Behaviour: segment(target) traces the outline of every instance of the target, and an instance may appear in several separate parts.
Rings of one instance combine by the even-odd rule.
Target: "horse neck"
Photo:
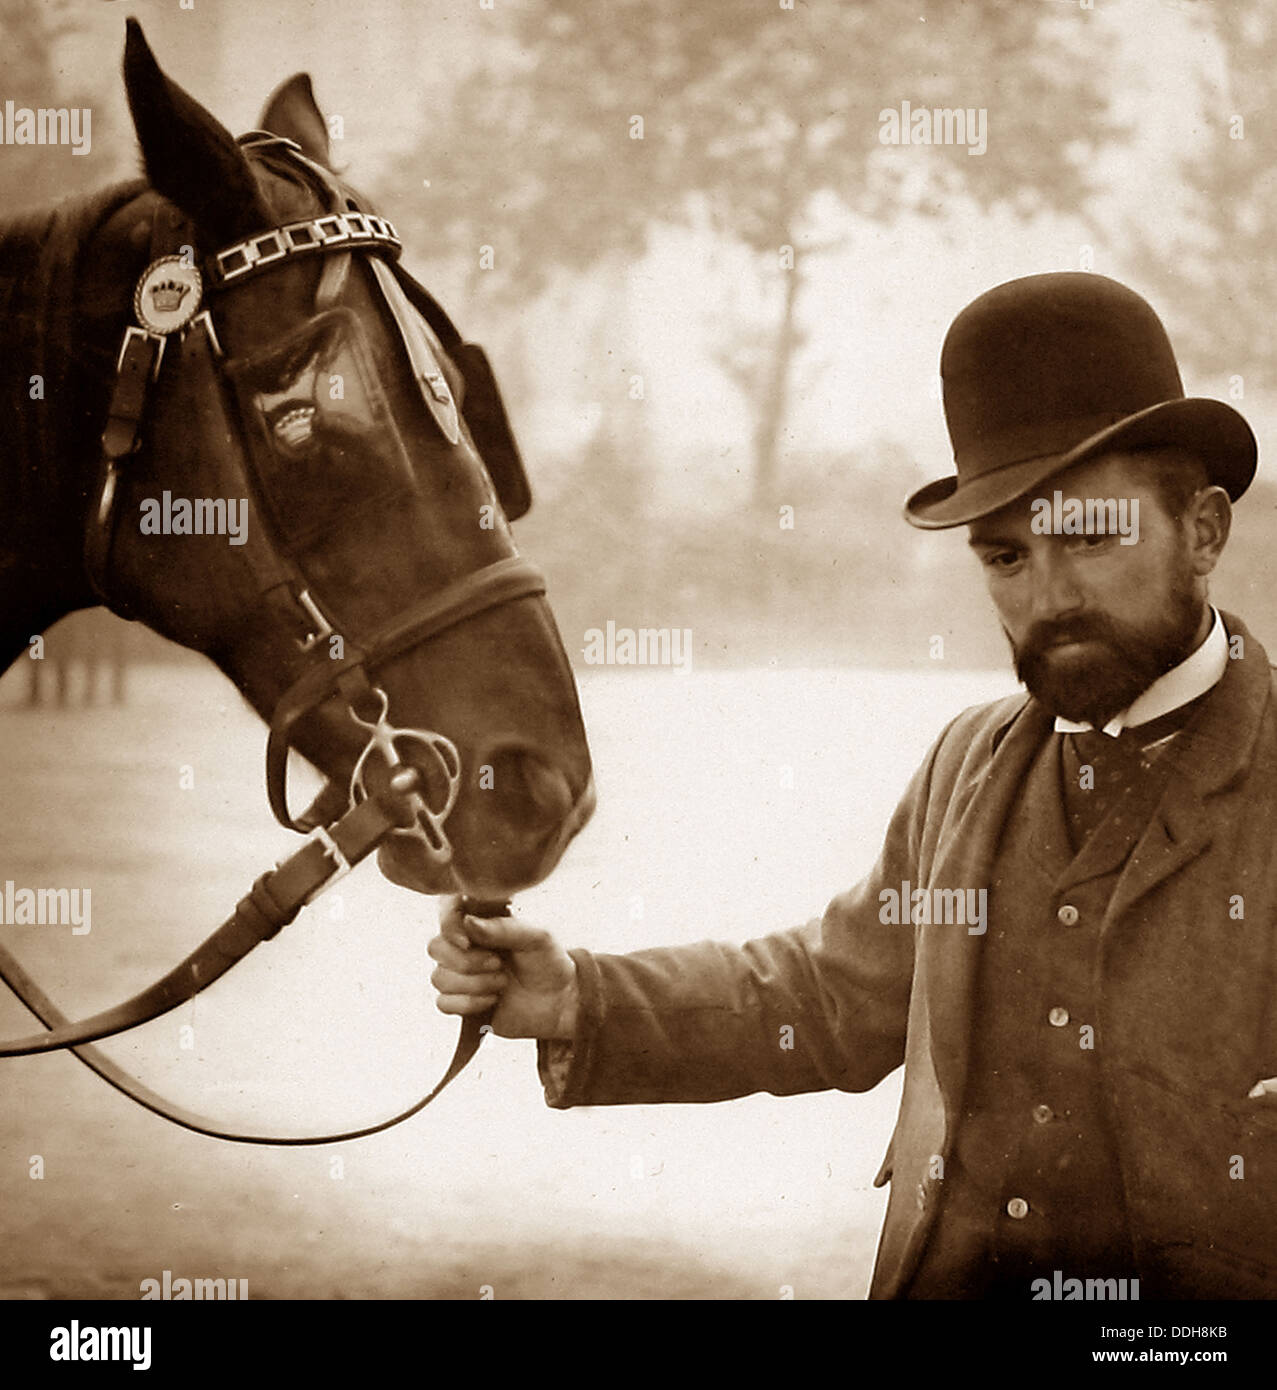
[[[0,320],[5,326],[5,346],[0,355],[0,502],[4,523],[0,539],[0,670],[4,670],[35,636],[68,612],[97,603],[82,565],[84,521],[97,465],[97,443],[102,427],[111,348],[102,323],[91,329],[76,315],[76,290],[84,249],[104,220],[138,190],[134,184],[68,202],[52,210],[0,224]],[[120,325],[127,311],[128,289],[120,290]]]

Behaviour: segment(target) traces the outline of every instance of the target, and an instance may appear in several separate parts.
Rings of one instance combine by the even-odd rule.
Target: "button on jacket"
[[[879,895],[904,883],[942,890],[987,888],[1009,815],[1053,725],[1038,701],[1022,693],[960,714],[940,735],[892,816],[880,857],[868,876],[807,925],[735,946],[712,942],[611,956],[575,950],[581,999],[573,1045],[539,1044],[541,1074],[551,1106],[716,1101],[762,1091],[783,1095],[826,1089],[866,1091],[904,1063],[901,1110],[879,1181],[892,1184],[869,1297],[905,1296],[933,1234],[965,1105],[978,1021],[976,990],[999,987],[980,972],[986,940],[958,923],[884,925]],[[1277,712],[1268,656],[1237,618],[1223,614],[1234,658],[1179,740],[1174,769],[1102,907],[1093,998],[1097,1095],[1112,1139],[1141,1297],[1277,1298],[1277,1092],[1251,1098],[1256,1081],[1277,1076]],[[1032,1218],[1032,1193],[1011,1193],[1025,1217]],[[1041,903],[1046,918],[1074,899]]]

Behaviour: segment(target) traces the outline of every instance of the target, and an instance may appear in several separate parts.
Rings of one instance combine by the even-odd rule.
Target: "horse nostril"
[[[572,809],[574,798],[568,781],[560,770],[532,753],[515,750],[505,750],[493,758],[493,788],[501,798],[504,806],[514,816],[557,824],[563,821]]]
[[[573,805],[573,797],[567,779],[560,771],[532,755],[525,755],[521,761],[521,769],[526,786],[535,803],[550,818],[558,821],[567,815]]]

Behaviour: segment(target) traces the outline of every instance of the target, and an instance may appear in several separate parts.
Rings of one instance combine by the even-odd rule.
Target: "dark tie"
[[[1132,792],[1153,777],[1164,776],[1180,732],[1186,727],[1207,695],[1202,696],[1154,720],[1122,731],[1116,738],[1094,730],[1062,735],[1061,774],[1066,816],[1075,853],[1081,848],[1110,813],[1116,811]]]

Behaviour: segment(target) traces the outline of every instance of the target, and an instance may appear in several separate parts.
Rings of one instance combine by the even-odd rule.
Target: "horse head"
[[[435,301],[397,266],[398,236],[331,168],[326,125],[304,76],[284,84],[266,106],[259,131],[237,140],[160,69],[135,21],[129,21],[124,78],[148,183],[98,227],[77,286],[77,310],[99,341],[120,343],[125,286],[134,311],[108,383],[103,471],[85,497],[86,572],[103,602],[215,662],[271,727],[267,779],[277,817],[299,829],[326,823],[362,795],[409,767],[417,809],[379,849],[379,865],[391,880],[418,890],[499,898],[544,879],[594,808],[591,767],[572,674],[537,571],[518,556],[507,522],[527,507],[526,485],[485,358],[461,340]],[[320,769],[328,785],[303,817],[288,811],[283,772],[290,747]]]

